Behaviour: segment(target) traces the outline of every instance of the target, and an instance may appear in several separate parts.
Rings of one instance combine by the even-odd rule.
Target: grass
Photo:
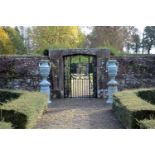
[[[155,118],[155,105],[152,104],[146,100],[143,99],[139,96],[138,95],[139,92],[153,91],[153,93],[155,89],[153,88],[151,89],[143,89],[127,90],[114,94],[114,98],[113,109],[116,115],[121,122],[124,127],[129,128],[140,128],[139,124],[138,123],[139,120],[150,119]]]
[[[0,105],[0,121],[8,122],[11,123],[13,128],[33,128],[35,125],[37,121],[42,115],[45,110],[46,110],[47,104],[47,96],[39,92],[31,92],[19,90],[0,90],[0,92],[7,93],[17,94],[19,95],[17,98],[9,100],[9,101]]]

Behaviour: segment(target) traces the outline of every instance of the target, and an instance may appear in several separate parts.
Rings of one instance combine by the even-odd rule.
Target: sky
[[[138,28],[141,33],[144,31],[145,26],[141,26],[143,25],[139,26],[136,26],[134,27]]]

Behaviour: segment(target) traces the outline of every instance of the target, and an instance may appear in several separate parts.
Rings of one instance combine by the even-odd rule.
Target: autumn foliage
[[[1,26],[0,28],[0,54],[15,54],[15,48],[14,48],[8,35]]]
[[[38,51],[39,53],[43,51],[44,49],[51,48],[75,48],[82,47],[83,45],[84,40],[84,36],[79,27],[77,26],[38,26],[36,27],[32,27],[30,30],[29,35],[32,40],[33,48],[34,51]]]

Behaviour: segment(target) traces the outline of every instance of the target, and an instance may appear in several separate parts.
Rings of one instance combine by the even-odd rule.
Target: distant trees
[[[26,52],[26,47],[25,49],[24,44],[18,28],[18,27],[13,28],[8,26],[4,26],[6,27],[3,27],[3,29],[8,35],[13,46],[15,50],[15,53],[18,54],[25,54]]]
[[[95,26],[93,29],[91,34],[89,35],[88,36],[88,40],[90,40],[91,44],[90,43],[90,47],[100,47],[111,46],[117,49],[122,51],[129,34],[130,27],[116,26]]]
[[[130,37],[129,38],[126,46],[128,51],[131,49],[133,50],[134,53],[135,51],[136,55],[139,51],[141,47],[141,40],[139,32],[137,28],[133,27],[132,26],[132,30],[130,32]]]
[[[150,54],[150,50],[151,50],[154,45],[155,47],[155,26],[146,26],[144,30],[144,32],[142,42],[144,50],[147,50],[147,53]]]
[[[121,52],[122,54],[123,52],[123,48],[126,46],[130,39],[131,32],[133,28],[132,26],[94,26],[92,31],[87,37],[87,42],[89,43],[89,47],[95,48],[102,47],[106,47],[110,49],[112,53],[116,54]]]
[[[137,34],[133,34],[132,38],[133,36],[133,42],[131,47],[137,55],[137,53],[138,53],[140,48],[141,48],[140,36]]]
[[[17,27],[13,28],[8,26],[2,26],[4,27],[0,27],[0,54],[25,54],[26,52],[26,50],[24,46],[22,38],[21,39],[20,33]]]
[[[151,49],[155,47],[155,26],[146,26],[142,36],[136,27],[132,26],[95,26],[85,27],[83,31],[81,31],[81,27],[77,26],[40,26],[28,27],[20,26],[16,27],[2,26],[0,28],[0,54],[33,54],[37,53],[41,54],[45,49],[52,48],[80,48],[84,47],[89,48],[108,48],[115,53],[123,53],[124,49],[127,49],[127,51],[131,51],[137,54],[141,52],[150,54]],[[89,30],[90,33],[85,32]]]
[[[42,53],[44,49],[51,48],[74,48],[83,47],[84,41],[84,34],[83,34],[78,26],[38,26],[36,27],[31,27],[29,34],[29,36],[32,42],[33,47],[31,48],[34,50],[38,52],[38,53]]]
[[[142,36],[137,28],[133,26],[94,26],[91,33],[87,35],[86,39],[87,43],[87,47],[93,47],[97,48],[100,47],[105,47],[119,51],[123,51],[125,47],[127,50],[128,51],[132,51],[132,52],[137,54],[141,52],[141,50],[143,54],[146,50],[147,55],[148,53],[149,55],[151,50],[154,46],[155,48],[155,26],[146,26],[143,33],[143,36]]]
[[[82,47],[84,46],[85,36],[81,31],[80,27],[76,26],[46,26],[26,27],[26,28],[22,26],[16,27],[2,26],[4,27],[0,27],[0,54],[29,54],[36,53],[36,52],[40,54],[46,49],[51,48],[77,48]]]
[[[4,27],[0,27],[0,54],[15,54],[15,49],[10,39],[8,33],[2,28]]]
[[[146,26],[144,29],[143,35],[141,38],[140,35],[138,31],[138,29],[134,28],[132,32],[131,39],[129,43],[128,42],[128,47],[133,50],[136,54],[140,51],[141,48],[143,54],[145,50],[147,54],[150,54],[151,49],[154,47],[155,47],[155,26]]]
[[[21,38],[25,48],[27,52],[27,54],[30,54],[32,44],[31,41],[29,34],[31,27],[29,27],[19,26],[18,29],[19,29]]]

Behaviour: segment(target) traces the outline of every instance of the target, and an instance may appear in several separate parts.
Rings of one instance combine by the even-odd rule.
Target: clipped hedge
[[[0,104],[3,104],[13,99],[15,99],[19,97],[20,95],[19,93],[4,91],[0,90]]]
[[[114,102],[112,106],[113,108],[113,110],[118,118],[121,122],[124,127],[129,128],[140,128],[138,121],[140,120],[149,119],[154,119],[155,117],[155,105],[154,105],[150,103],[146,100],[145,100],[140,97],[139,96],[139,92],[150,91],[154,92],[155,89],[153,88],[151,89],[143,89],[127,90],[119,92],[115,94],[114,95]]]
[[[0,124],[0,129],[11,129],[12,127],[11,123],[1,121]]]
[[[155,105],[155,90],[145,90],[147,91],[143,90],[145,91],[140,91],[137,93],[139,97],[140,97],[150,103]]]
[[[138,122],[141,129],[155,129],[155,120],[153,119],[149,120],[146,119],[142,120],[141,120]]]
[[[5,103],[0,105],[0,121],[10,122],[11,123],[13,128],[21,129],[28,128],[33,128],[39,118],[40,118],[47,107],[47,96],[39,92],[31,92],[19,90],[0,90],[0,92],[7,93],[18,94],[15,99],[12,99]]]

